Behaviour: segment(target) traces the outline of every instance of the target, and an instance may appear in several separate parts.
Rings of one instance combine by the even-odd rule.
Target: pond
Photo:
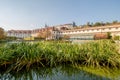
[[[48,68],[44,67],[46,68],[39,67],[35,68],[37,67],[31,68],[31,70],[27,71],[28,70],[23,70],[19,72],[11,71],[13,72],[1,72],[0,75],[0,80],[120,80],[120,74],[118,70],[118,73],[114,72],[116,73],[112,75],[112,73],[107,71],[105,71],[99,74],[95,74],[100,72],[99,71],[99,70],[94,69],[94,70],[91,71],[89,70],[93,68],[91,68],[88,70],[84,68],[82,69],[81,67],[81,69],[70,66],[60,66],[51,68],[46,67]],[[102,74],[104,75],[101,75]]]

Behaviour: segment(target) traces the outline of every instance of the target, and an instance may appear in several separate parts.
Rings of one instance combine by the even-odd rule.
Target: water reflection
[[[42,67],[36,68],[32,68],[31,70],[27,71],[25,70],[18,72],[13,71],[8,73],[6,72],[0,74],[0,80],[112,80],[109,78],[105,77],[96,75],[92,73],[86,71],[71,67],[72,66],[59,66],[55,68],[40,68]],[[119,80],[120,78],[118,78],[120,77],[116,78],[116,80]]]

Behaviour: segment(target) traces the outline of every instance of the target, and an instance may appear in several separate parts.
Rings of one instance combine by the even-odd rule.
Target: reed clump
[[[70,64],[77,65],[75,64],[81,65],[97,67],[104,66],[104,67],[108,67],[112,68],[112,67],[116,68],[120,68],[120,55],[119,51],[118,44],[116,44],[109,40],[98,40],[100,41],[95,41],[82,44],[61,43],[57,42],[46,42],[30,43],[22,43],[8,44],[4,45],[6,46],[0,47],[0,68],[8,68],[11,70],[16,70],[18,71],[24,68],[28,69],[28,71],[31,66],[44,66],[42,67],[48,66],[52,67],[61,64],[59,65],[66,64]]]

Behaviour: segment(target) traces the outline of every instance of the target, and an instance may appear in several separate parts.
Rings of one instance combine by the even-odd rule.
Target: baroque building
[[[94,27],[80,28],[79,29],[75,28],[74,28],[73,24],[62,24],[64,25],[60,25],[52,26],[53,27],[48,26],[44,28],[37,29],[31,30],[11,30],[7,31],[7,36],[20,38],[33,37],[37,37],[41,34],[42,36],[45,31],[46,33],[46,35],[45,36],[47,40],[52,39],[60,39],[60,38],[65,36],[69,36],[69,40],[89,40],[94,39],[94,36],[98,34],[105,34],[109,32],[110,32],[112,36],[118,35],[119,37],[120,35],[120,24],[107,26]]]

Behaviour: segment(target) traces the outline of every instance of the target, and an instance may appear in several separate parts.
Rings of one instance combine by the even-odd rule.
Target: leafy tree
[[[120,36],[114,36],[114,40],[120,40]]]
[[[111,23],[115,24],[119,22],[118,21],[116,20]]]
[[[6,40],[16,40],[18,38],[16,37],[6,37]]]
[[[0,28],[0,40],[4,39],[5,37],[5,33],[3,28]]]
[[[38,34],[37,38],[44,39],[46,38],[46,33],[45,32],[42,32],[38,33]]]
[[[45,39],[51,36],[52,34],[50,30],[47,30],[39,32],[37,37],[41,39]]]
[[[87,26],[90,26],[90,22],[87,22]]]
[[[96,26],[102,26],[102,23],[101,22],[97,22],[93,25]]]
[[[86,26],[93,27],[94,25],[92,22],[90,23],[91,22],[87,22]]]
[[[110,25],[111,23],[110,22],[106,22],[105,25]]]
[[[96,40],[101,39],[107,39],[108,38],[107,34],[103,33],[98,33],[94,35],[94,39]]]
[[[108,39],[111,39],[112,38],[111,33],[112,32],[107,32]]]

